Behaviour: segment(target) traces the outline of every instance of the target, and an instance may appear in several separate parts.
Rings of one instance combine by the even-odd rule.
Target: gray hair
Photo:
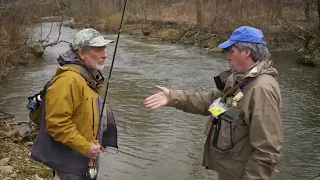
[[[86,46],[81,48],[80,49],[85,53],[89,52],[90,48],[90,46]],[[70,48],[79,59],[81,59],[78,53],[78,49],[76,50],[73,49],[71,45]]]
[[[251,53],[251,57],[254,62],[261,61],[270,60],[271,58],[271,54],[270,54],[268,49],[265,45],[261,44],[253,43],[242,42],[238,42],[233,46],[236,48],[240,51],[249,50]]]

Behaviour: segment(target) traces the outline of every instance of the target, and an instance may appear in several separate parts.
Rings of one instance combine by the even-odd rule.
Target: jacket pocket
[[[242,126],[241,128],[238,122],[238,117],[241,111],[241,110],[234,108],[230,108],[230,109],[222,114],[215,120],[213,128],[212,136],[212,147],[216,150],[220,152],[225,153],[229,152],[233,150],[235,146],[235,144],[245,137],[248,133],[244,131]]]
[[[97,107],[97,97],[95,97],[95,94],[91,93],[91,89],[89,89],[85,88],[85,90],[82,96],[81,104],[81,108],[79,108],[79,110],[82,115],[83,116],[79,118],[78,126],[79,125],[78,129],[79,129],[82,135],[88,139],[86,140],[93,140],[96,136],[97,135],[98,123],[99,122],[98,117],[99,117]]]
[[[90,128],[92,132],[92,136],[95,138],[97,138],[97,134],[99,131],[99,113],[97,107],[98,109],[97,103],[97,99],[93,97],[89,97],[87,104],[88,103],[86,110],[87,116],[88,125],[89,124],[90,124]]]

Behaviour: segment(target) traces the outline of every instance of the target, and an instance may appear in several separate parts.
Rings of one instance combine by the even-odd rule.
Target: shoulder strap
[[[84,67],[80,65],[76,64],[67,64],[63,66],[70,67],[75,70],[72,71],[76,72],[82,76],[86,81],[88,86],[93,90],[98,93],[99,93],[99,84],[95,79],[91,73]]]
[[[49,87],[50,87],[51,83],[51,82],[54,77],[53,77],[48,81],[47,82],[43,88],[40,92],[32,96],[28,97],[28,100],[31,101],[34,99],[39,102],[43,100],[41,99],[43,99],[46,92]],[[37,96],[38,98],[40,94],[40,100],[37,98]]]
[[[239,89],[241,89],[241,90],[247,85],[255,79],[255,77],[248,77],[250,78],[246,78],[242,80],[238,83],[232,88],[229,89],[225,92],[223,92],[223,99],[225,99],[229,94],[233,94],[235,92]]]
[[[99,83],[95,81],[95,80],[91,73],[88,72],[85,68],[80,65],[74,64],[67,64],[63,66],[70,67],[71,67],[74,72],[76,72],[82,76],[86,81],[88,86],[93,90],[98,93]],[[43,99],[45,95],[47,90],[50,86],[52,84],[51,82],[54,78],[56,76],[53,76],[45,85],[43,89],[38,93],[32,96],[28,97],[28,100],[31,101],[35,98],[39,101],[36,97],[37,97],[40,95],[41,100]]]

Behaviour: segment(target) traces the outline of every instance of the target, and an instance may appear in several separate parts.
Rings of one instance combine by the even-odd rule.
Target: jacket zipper
[[[94,109],[93,98],[92,100],[92,112],[93,116],[92,119],[93,117],[92,122],[92,126],[93,136],[95,136],[94,127],[95,120],[95,116],[94,112],[95,114]]]

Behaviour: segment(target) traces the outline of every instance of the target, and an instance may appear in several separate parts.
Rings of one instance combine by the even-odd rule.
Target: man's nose
[[[229,62],[231,60],[231,56],[228,52],[227,59]]]
[[[102,58],[107,59],[107,54],[104,50],[101,56]]]

